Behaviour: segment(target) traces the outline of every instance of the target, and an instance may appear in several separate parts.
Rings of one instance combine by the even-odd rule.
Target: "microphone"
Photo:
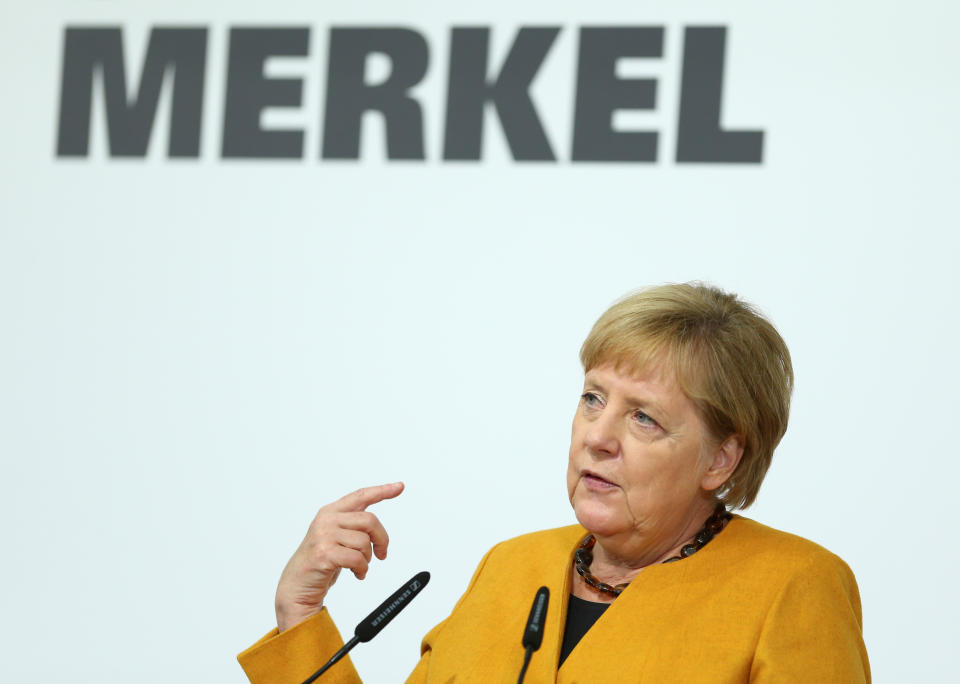
[[[518,678],[518,684],[522,684],[527,669],[533,652],[539,649],[542,643],[544,626],[549,598],[549,590],[545,585],[538,589],[532,605],[522,640],[522,644],[525,649],[524,662]]]
[[[302,684],[310,684],[342,658],[358,643],[366,643],[373,639],[404,608],[409,604],[412,600],[427,584],[430,578],[430,573],[425,570],[416,575],[403,585],[357,625],[353,637],[326,662],[323,666],[307,679]]]

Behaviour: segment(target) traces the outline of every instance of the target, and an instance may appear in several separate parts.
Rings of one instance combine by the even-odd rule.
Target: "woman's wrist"
[[[302,606],[293,606],[286,602],[278,600],[275,605],[275,610],[278,632],[281,633],[293,627],[321,611],[323,607],[322,603],[312,607]]]

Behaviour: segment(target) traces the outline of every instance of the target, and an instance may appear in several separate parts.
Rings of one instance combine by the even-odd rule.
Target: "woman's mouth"
[[[607,491],[618,486],[597,474],[590,471],[583,471],[581,475],[584,483],[587,488],[594,491]]]

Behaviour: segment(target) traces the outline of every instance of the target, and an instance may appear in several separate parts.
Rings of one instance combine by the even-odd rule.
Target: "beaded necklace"
[[[667,563],[678,561],[695,553],[712,540],[715,535],[721,531],[732,516],[726,509],[723,503],[719,502],[714,511],[704,524],[700,531],[695,535],[694,540],[681,548],[679,555],[667,559],[662,562]],[[629,583],[624,583],[612,586],[599,580],[588,571],[593,559],[592,550],[596,542],[595,536],[591,533],[581,542],[574,555],[574,567],[588,585],[601,592],[619,596]]]

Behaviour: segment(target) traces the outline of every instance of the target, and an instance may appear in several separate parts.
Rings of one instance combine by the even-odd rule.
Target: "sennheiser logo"
[[[422,586],[419,581],[413,580],[404,591],[378,614],[370,623],[373,628],[390,617],[393,612],[410,597],[418,591]]]
[[[538,600],[531,625],[531,630],[538,633],[542,614],[546,601],[546,596],[541,595]]]
[[[229,30],[219,148],[221,159],[286,159],[359,160],[362,116],[378,111],[385,129],[386,157],[391,160],[426,160],[424,110],[438,104],[410,93],[426,76],[432,50],[426,34],[409,27],[335,27],[329,29],[325,87],[319,151],[304,150],[305,130],[264,128],[260,118],[266,109],[303,107],[304,79],[267,77],[264,66],[271,57],[307,58],[311,27],[246,27]],[[207,78],[208,27],[152,27],[135,93],[128,92],[126,73],[132,70],[124,54],[123,27],[71,27],[65,28],[56,149],[57,157],[88,157],[93,97],[103,97],[109,157],[146,157],[163,89],[169,91],[168,158],[199,158]],[[563,28],[559,26],[520,26],[498,72],[490,66],[491,27],[477,26],[451,28],[443,109],[430,117],[443,122],[441,161],[480,161],[487,111],[494,112],[513,160],[557,162],[557,140],[551,140],[529,90]],[[567,76],[573,94],[572,138],[561,150],[571,162],[656,162],[660,155],[658,130],[618,130],[613,123],[614,112],[658,109],[658,79],[621,76],[616,71],[621,59],[663,59],[665,26],[607,26],[578,28],[575,71]],[[762,163],[764,134],[761,130],[728,130],[720,126],[727,30],[725,26],[688,26],[683,28],[673,159],[679,163]],[[382,82],[370,83],[368,60],[373,55],[385,56],[391,67]]]

